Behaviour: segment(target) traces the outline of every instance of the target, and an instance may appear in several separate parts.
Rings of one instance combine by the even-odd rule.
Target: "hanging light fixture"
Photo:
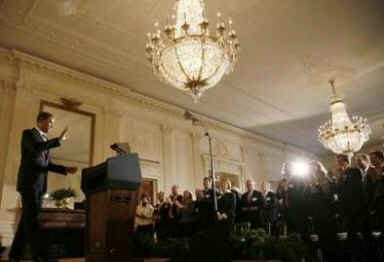
[[[175,19],[173,25],[169,20],[161,33],[159,27],[159,23],[154,23],[157,29],[155,33],[148,33],[148,41],[146,45],[147,58],[151,62],[154,74],[167,83],[174,87],[190,94],[196,102],[200,97],[204,91],[215,86],[222,78],[224,74],[232,72],[237,60],[240,47],[236,32],[232,27],[232,20],[229,19],[227,23],[223,22],[220,13],[218,13],[218,21],[215,34],[211,34],[209,27],[209,23],[205,15],[205,6],[203,0],[176,0],[175,7],[175,14],[171,17]]]
[[[332,151],[336,154],[344,154],[351,157],[354,153],[359,151],[362,147],[364,143],[368,141],[371,133],[371,129],[366,118],[355,116],[350,119],[346,110],[346,106],[342,98],[336,94],[336,89],[334,84],[334,80],[330,80],[329,82],[332,88],[332,95],[330,99],[330,109],[332,117],[331,119],[319,128],[319,140],[324,146],[326,148]]]

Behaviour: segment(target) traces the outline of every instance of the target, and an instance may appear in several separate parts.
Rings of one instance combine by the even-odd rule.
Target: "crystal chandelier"
[[[222,21],[220,12],[217,14],[218,20],[215,34],[211,34],[209,27],[209,23],[205,15],[205,6],[203,0],[176,0],[175,8],[175,15],[171,16],[176,21],[172,24],[169,20],[162,31],[159,28],[159,23],[154,23],[157,29],[155,33],[148,33],[148,41],[146,45],[146,50],[147,56],[152,65],[153,72],[162,80],[174,87],[190,94],[196,102],[204,91],[216,85],[222,78],[224,74],[232,72],[235,64],[237,60],[240,47],[236,32],[232,27],[232,19],[226,23]]]
[[[331,119],[319,128],[319,141],[328,149],[332,151],[336,154],[344,154],[351,157],[354,153],[359,151],[362,147],[364,143],[368,141],[371,133],[371,129],[366,118],[356,116],[352,116],[352,122],[346,111],[346,106],[343,100],[336,93],[336,89],[334,85],[334,80],[330,80],[333,94],[330,99],[330,110],[332,115]]]

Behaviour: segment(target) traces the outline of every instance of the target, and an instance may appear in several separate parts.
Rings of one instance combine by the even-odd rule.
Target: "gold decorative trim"
[[[64,106],[65,107],[69,109],[76,109],[83,104],[83,103],[73,98],[61,98],[60,100]]]

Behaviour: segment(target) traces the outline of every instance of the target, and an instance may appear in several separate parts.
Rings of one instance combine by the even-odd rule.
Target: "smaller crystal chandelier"
[[[237,61],[240,45],[235,31],[232,27],[232,20],[229,20],[227,24],[222,21],[220,12],[218,15],[218,22],[216,27],[216,31],[213,35],[209,29],[209,23],[205,15],[205,6],[203,0],[176,0],[175,8],[174,23],[168,22],[164,28],[162,33],[160,29],[153,33],[148,33],[148,41],[146,45],[146,49],[147,57],[151,64],[154,74],[167,83],[174,87],[190,94],[196,102],[204,91],[214,86],[222,79],[223,75],[232,71],[234,66]],[[158,28],[159,24],[156,22],[154,26]]]
[[[330,99],[330,110],[333,118],[319,128],[319,140],[324,146],[326,148],[332,151],[336,154],[344,154],[352,157],[354,153],[359,151],[362,147],[364,143],[368,141],[371,133],[371,129],[366,118],[356,116],[352,116],[352,122],[346,111],[346,105],[341,97],[337,96],[334,84],[334,80],[330,80],[329,82],[332,88],[333,93]]]

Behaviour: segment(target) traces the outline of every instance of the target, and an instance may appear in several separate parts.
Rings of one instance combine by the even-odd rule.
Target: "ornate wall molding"
[[[216,171],[217,164],[221,164],[218,166],[228,167],[232,166],[233,167],[237,167],[242,168],[246,165],[245,164],[244,162],[231,161],[231,160],[214,157],[213,158],[214,162],[214,166],[215,170]],[[210,168],[210,158],[209,154],[202,154],[201,156],[204,164],[204,168],[205,170],[209,170]],[[233,173],[236,174],[240,174],[238,173]],[[225,171],[221,170],[222,171],[224,172]],[[236,170],[235,168],[234,170]]]
[[[215,173],[225,173],[238,176],[240,184],[240,188],[243,188],[243,186],[245,178],[245,163],[216,158],[214,156],[213,160],[213,164]],[[203,154],[202,157],[203,164],[204,176],[209,176],[210,174],[209,169],[210,171],[210,156],[207,154]]]
[[[170,136],[172,133],[174,129],[174,128],[168,125],[164,124],[160,124],[160,128],[163,134],[163,135],[168,136]]]
[[[143,178],[147,178],[152,179],[156,181],[155,187],[156,187],[158,191],[163,191],[164,189],[164,180],[162,176],[162,168],[160,162],[153,161],[142,159],[140,159],[140,165],[142,176]]]
[[[145,159],[140,159],[140,163],[142,174],[142,176],[148,178],[152,178],[161,179],[161,165],[159,162],[147,160]]]

